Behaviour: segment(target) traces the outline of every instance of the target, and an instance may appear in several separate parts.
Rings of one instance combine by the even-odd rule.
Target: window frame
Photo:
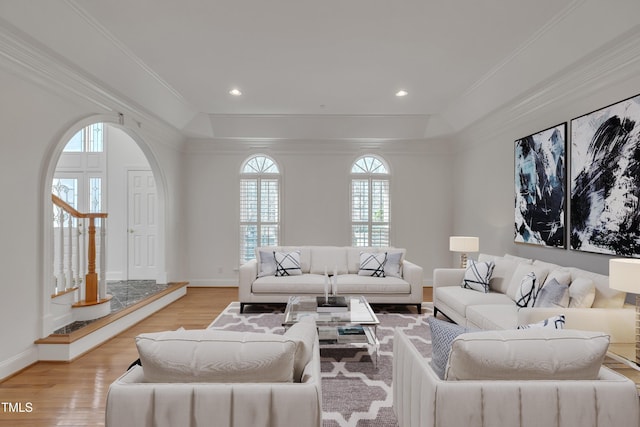
[[[270,235],[275,246],[279,245],[281,241],[282,225],[282,175],[280,165],[270,156],[259,153],[247,157],[242,163],[239,176],[239,213],[238,217],[239,223],[238,234],[239,240],[238,244],[240,265],[255,258],[255,248],[262,246],[263,239],[268,236],[262,234],[266,227],[275,227],[276,232]],[[277,186],[276,196],[277,198],[276,221],[264,221],[261,215],[267,215],[271,213],[262,209],[264,183],[272,182],[275,181]],[[245,181],[255,182],[256,197],[254,201],[255,205],[255,220],[247,219],[244,209],[247,200],[244,196],[243,191]],[[247,240],[243,233],[247,234],[245,227],[255,226],[256,232],[254,251],[248,251]],[[252,164],[253,160],[263,158],[262,164]],[[268,161],[268,165],[263,162]],[[249,166],[252,170],[247,170]]]
[[[352,247],[381,247],[390,246],[391,242],[391,175],[388,164],[381,156],[373,154],[366,154],[359,157],[352,162],[350,171],[349,188],[349,200],[350,242]],[[367,216],[366,221],[362,220],[354,221],[354,185],[356,181],[366,182],[367,200],[367,205],[366,210]],[[386,183],[386,221],[374,221],[374,211],[373,207],[374,199],[374,195],[373,190],[376,182],[382,182]],[[376,226],[386,226],[387,237],[385,242],[379,242],[374,245],[374,230]],[[366,241],[359,245],[358,240],[355,236],[354,229],[357,227],[366,227]],[[365,162],[370,159],[370,163]]]

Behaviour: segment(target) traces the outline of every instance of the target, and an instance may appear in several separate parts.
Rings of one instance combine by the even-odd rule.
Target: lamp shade
[[[451,236],[449,241],[449,245],[450,251],[457,252],[478,252],[479,248],[479,237],[459,236]]]
[[[611,259],[609,262],[609,287],[616,290],[633,293],[640,293],[640,259]]]

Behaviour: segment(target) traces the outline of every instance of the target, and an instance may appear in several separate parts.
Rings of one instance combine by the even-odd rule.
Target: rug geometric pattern
[[[392,362],[393,336],[395,329],[401,329],[409,336],[416,347],[427,359],[431,355],[431,341],[429,328],[426,319],[433,314],[432,305],[424,302],[421,314],[411,313],[405,306],[375,306],[374,310],[380,321],[377,330],[380,346],[376,367],[367,348],[351,346],[321,348],[321,363],[323,414],[323,427],[393,427],[398,425],[392,407]],[[239,314],[239,302],[233,302],[208,326],[226,330],[284,333],[282,325],[284,305],[246,305],[243,313]]]

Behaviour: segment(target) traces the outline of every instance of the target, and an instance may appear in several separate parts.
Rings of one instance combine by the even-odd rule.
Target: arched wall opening
[[[52,312],[52,279],[54,275],[53,257],[54,249],[53,223],[51,217],[53,206],[51,198],[51,187],[59,160],[67,143],[79,130],[96,123],[103,123],[122,139],[129,141],[136,145],[142,153],[141,159],[132,163],[124,163],[120,168],[123,174],[139,169],[150,168],[155,187],[156,197],[156,207],[157,240],[155,247],[156,266],[153,273],[153,279],[159,283],[166,283],[165,214],[166,182],[156,157],[148,143],[132,128],[119,122],[118,117],[107,115],[94,115],[85,118],[68,127],[53,144],[41,168],[42,176],[40,187],[42,219],[40,223],[40,251],[37,264],[41,270],[41,295],[39,307],[41,315],[41,337],[47,336],[55,330],[56,321]],[[124,258],[113,261],[125,262],[129,256],[127,238],[107,238],[107,244],[111,248],[106,251],[107,255],[115,253]],[[126,178],[120,177],[117,183],[118,190],[126,191]],[[107,280],[110,274],[127,276],[127,271],[110,272],[107,260]],[[117,233],[124,235],[128,231],[120,220]],[[107,177],[107,186],[111,181],[113,177]],[[119,248],[111,247],[111,240],[114,240],[113,244]],[[109,220],[107,218],[107,229],[110,230]],[[107,203],[107,213],[112,208]],[[122,203],[118,203],[119,208],[122,209]],[[116,235],[109,230],[110,235]]]

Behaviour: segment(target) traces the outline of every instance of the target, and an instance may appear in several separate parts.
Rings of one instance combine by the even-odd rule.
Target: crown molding
[[[127,125],[135,129],[140,129],[144,127],[144,131],[167,144],[166,134],[183,136],[175,127],[123,96],[77,68],[0,17],[0,65],[5,65],[17,75],[34,83],[46,90],[73,102],[80,101],[89,105],[98,110],[92,113],[115,115],[114,122],[118,122],[117,117],[121,114],[125,115]]]
[[[90,14],[73,0],[63,0],[67,5],[92,28],[95,32],[99,34],[124,55],[128,58],[147,74],[153,80],[159,85],[165,89],[177,100],[187,108],[189,107],[189,104],[179,91],[172,87],[168,82],[163,79],[154,71],[139,57],[115,36],[102,25]]]
[[[493,139],[523,123],[536,121],[534,119],[547,111],[571,110],[572,105],[580,100],[614,85],[625,81],[640,74],[640,23],[626,32],[537,85],[510,103],[480,118],[473,123],[456,133],[456,140],[472,141],[474,145]],[[567,121],[581,113],[576,111],[571,117],[563,116],[553,120],[549,125]],[[456,143],[457,150],[463,148]]]

